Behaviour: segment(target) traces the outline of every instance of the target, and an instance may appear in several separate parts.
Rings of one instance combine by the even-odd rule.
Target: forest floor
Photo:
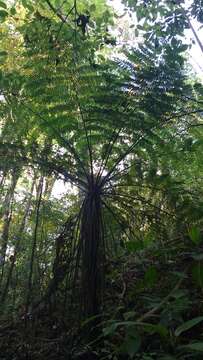
[[[170,244],[170,250],[158,248],[152,253],[151,251],[138,258],[133,254],[118,259],[109,263],[107,278],[107,288],[105,299],[104,315],[100,325],[100,336],[94,324],[90,332],[98,335],[89,341],[85,326],[81,325],[80,329],[68,324],[68,318],[63,321],[59,310],[52,313],[42,313],[37,316],[28,315],[26,319],[23,315],[18,318],[0,318],[0,360],[54,360],[85,359],[89,360],[104,359],[128,359],[153,360],[193,359],[202,360],[203,344],[203,316],[203,302],[202,298],[203,288],[203,249],[199,246],[193,246],[186,244]],[[197,342],[200,349],[195,349]]]

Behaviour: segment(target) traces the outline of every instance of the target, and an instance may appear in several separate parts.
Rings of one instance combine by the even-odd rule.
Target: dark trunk
[[[100,309],[102,289],[103,277],[104,244],[102,220],[102,208],[100,188],[93,180],[90,186],[89,192],[87,193],[81,219],[81,245],[82,267],[82,298],[83,310],[85,317],[89,317],[98,314]]]
[[[3,220],[3,227],[1,239],[1,253],[0,251],[1,259],[1,270],[0,285],[2,285],[2,283],[4,275],[4,268],[9,238],[9,232],[10,224],[12,216],[12,204],[14,196],[14,193],[19,176],[19,171],[13,171],[10,187],[9,188],[4,201],[2,218]]]
[[[28,281],[27,297],[26,302],[26,314],[28,311],[28,307],[29,309],[30,302],[32,295],[32,280],[33,276],[34,262],[37,244],[37,237],[38,229],[40,218],[40,209],[42,197],[43,190],[43,186],[44,180],[43,176],[41,176],[37,190],[37,196],[36,215],[36,219],[34,233],[32,247],[31,252],[30,267]]]

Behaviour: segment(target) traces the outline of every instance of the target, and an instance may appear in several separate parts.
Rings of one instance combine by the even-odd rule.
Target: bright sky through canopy
[[[188,43],[192,41],[192,45],[190,49],[188,51],[188,55],[189,61],[198,77],[200,77],[203,81],[203,55],[201,50],[199,46],[195,40],[192,32],[191,29],[187,29],[189,30],[185,30],[186,43]],[[124,11],[124,6],[121,2],[121,0],[108,0],[109,5],[113,6],[115,10],[119,13],[119,15],[123,13]],[[191,21],[194,28],[197,33],[200,40],[201,41],[203,41],[203,26],[196,20],[194,19]]]

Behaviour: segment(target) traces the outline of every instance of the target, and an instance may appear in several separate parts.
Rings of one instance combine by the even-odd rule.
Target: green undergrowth
[[[5,360],[32,359],[110,359],[114,360],[131,359],[149,360],[202,359],[203,351],[203,259],[202,233],[195,230],[189,232],[188,237],[183,240],[179,239],[164,245],[151,246],[138,252],[131,251],[124,249],[120,256],[108,261],[107,268],[106,289],[102,313],[79,323],[73,323],[67,314],[60,314],[60,308],[44,310],[37,314],[31,314],[26,319],[22,316],[17,320],[1,320],[0,335],[0,348]]]
[[[137,253],[132,253],[114,261],[109,268],[108,281],[108,290],[106,294],[106,307],[104,311],[105,317],[98,321],[96,326],[91,327],[91,333],[96,333],[97,328],[101,330],[97,338],[85,344],[84,349],[94,351],[99,359],[135,359],[150,360],[157,359],[164,360],[187,359],[202,359],[203,353],[203,304],[202,300],[203,290],[203,259],[202,234],[193,228],[185,240],[177,239],[172,243],[146,249]],[[95,322],[95,319],[89,319],[90,324]],[[87,321],[83,325],[86,327]]]

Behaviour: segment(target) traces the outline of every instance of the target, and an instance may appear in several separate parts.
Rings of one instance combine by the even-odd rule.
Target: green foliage
[[[175,336],[177,336],[182,335],[180,334],[190,329],[194,326],[198,324],[203,321],[203,317],[199,317],[192,319],[184,323],[175,330]]]
[[[203,351],[203,343],[201,342],[193,342],[195,343],[191,343],[187,345],[181,347],[181,349],[183,349],[190,352],[196,351],[201,352]]]
[[[151,266],[151,267],[147,269],[146,274],[145,272],[144,280],[146,284],[146,286],[152,287],[157,281],[158,279],[158,273],[155,267],[153,266]]]
[[[203,265],[200,261],[196,263],[195,263],[192,269],[192,276],[195,283],[198,287],[202,288],[203,286]]]
[[[1,200],[0,217],[0,257],[1,316],[24,320],[29,327],[28,315],[34,316],[32,338],[39,337],[65,347],[63,356],[78,354],[80,345],[84,346],[86,359],[90,350],[99,357],[116,360],[125,358],[145,360],[166,359],[200,359],[202,348],[202,335],[198,330],[202,324],[201,291],[203,287],[202,248],[202,158],[201,154],[202,136],[202,84],[194,81],[186,71],[184,54],[187,48],[181,37],[188,26],[186,15],[191,14],[201,18],[201,12],[196,1],[184,15],[178,3],[131,1],[125,2],[136,11],[138,22],[137,31],[142,33],[142,41],[134,47],[109,44],[110,26],[118,20],[113,17],[113,11],[105,1],[37,1],[23,0],[10,4],[0,1],[1,32],[0,73],[1,96],[0,101],[0,196]],[[80,14],[91,16],[86,30],[82,32],[76,21]],[[43,327],[48,329],[46,336],[41,336]],[[115,59],[114,50],[123,55]]]
[[[190,238],[194,244],[198,245],[202,240],[201,232],[199,228],[195,226],[194,226],[190,228],[188,232],[190,237]]]

